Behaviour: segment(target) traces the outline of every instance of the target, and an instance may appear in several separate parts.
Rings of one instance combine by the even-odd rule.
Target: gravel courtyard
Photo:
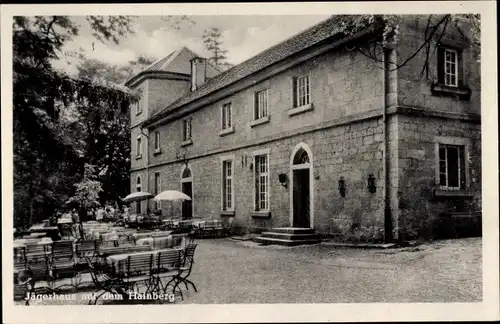
[[[481,238],[439,241],[411,248],[382,250],[341,249],[322,245],[292,248],[272,246],[259,246],[252,242],[238,242],[225,239],[205,240],[198,240],[194,270],[189,278],[197,285],[198,293],[191,289],[184,293],[184,301],[179,303],[306,303],[433,302],[473,302],[482,300]],[[64,302],[64,304],[85,304],[81,297],[74,302]],[[47,303],[42,301],[33,301],[32,305]]]

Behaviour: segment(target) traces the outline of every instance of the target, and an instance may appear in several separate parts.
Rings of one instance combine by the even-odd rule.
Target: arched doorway
[[[182,219],[191,219],[193,216],[193,207],[194,209],[193,200],[193,181],[192,173],[189,167],[185,166],[181,174],[181,191],[190,197],[192,197],[190,201],[182,201],[182,207],[181,211]]]
[[[306,143],[300,143],[293,149],[290,161],[290,202],[290,222],[292,227],[309,228],[313,228],[314,224],[313,193],[313,168],[312,153]]]

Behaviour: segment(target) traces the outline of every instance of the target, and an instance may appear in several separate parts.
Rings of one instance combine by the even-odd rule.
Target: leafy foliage
[[[73,78],[53,68],[50,62],[63,56],[62,45],[72,37],[78,34],[79,26],[73,23],[69,17],[61,16],[36,16],[32,17],[14,17],[13,32],[13,104],[14,156],[14,207],[15,225],[27,225],[51,213],[54,209],[62,206],[73,194],[75,189],[73,185],[82,179],[86,158],[87,143],[80,136],[84,126],[78,120],[87,111],[82,108],[106,106],[108,116],[125,112],[132,101],[137,100],[138,94],[132,93],[125,87],[106,80],[93,80]],[[98,18],[88,18],[95,23],[95,33],[104,39],[117,40],[124,32],[130,20],[118,17],[109,18],[110,25],[106,25]]]

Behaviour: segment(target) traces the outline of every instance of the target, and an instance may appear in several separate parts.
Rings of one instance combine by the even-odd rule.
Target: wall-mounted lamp
[[[376,180],[373,174],[370,174],[368,177],[368,183],[367,187],[369,192],[371,193],[375,193],[376,191]]]
[[[346,195],[346,187],[344,177],[340,177],[339,181],[338,182],[338,189],[341,196],[341,197],[345,197]]]
[[[286,188],[287,188],[287,184],[288,180],[287,175],[283,173],[280,173],[278,176],[278,177],[280,184]]]

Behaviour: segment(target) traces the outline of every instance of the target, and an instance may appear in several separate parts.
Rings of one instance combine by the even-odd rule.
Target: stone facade
[[[418,55],[408,64],[392,73],[380,68],[380,64],[345,46],[324,51],[310,59],[283,69],[278,63],[264,71],[269,78],[256,73],[240,81],[249,84],[244,89],[220,95],[202,108],[164,123],[158,123],[142,131],[149,135],[142,159],[136,159],[135,140],[140,131],[140,123],[162,105],[166,106],[189,90],[189,83],[183,81],[147,80],[141,83],[145,90],[143,117],[132,112],[132,139],[131,191],[135,191],[137,175],[142,176],[142,190],[153,192],[155,173],[160,173],[161,190],[181,190],[181,173],[187,166],[192,172],[194,217],[213,218],[235,215],[234,225],[247,232],[292,225],[293,189],[292,153],[302,148],[309,153],[311,226],[322,234],[343,238],[360,234],[379,241],[389,227],[395,239],[420,236],[422,224],[432,222],[440,213],[457,207],[457,198],[440,198],[437,145],[446,144],[464,145],[467,162],[465,194],[473,200],[472,208],[480,209],[480,123],[478,119],[480,112],[479,64],[472,59],[476,54],[465,49],[462,56],[464,85],[470,90],[470,97],[464,100],[448,94],[436,94],[432,89],[436,81],[437,63],[435,56],[430,58],[427,77],[417,78],[425,57]],[[269,213],[254,213],[254,152],[263,150],[269,154]],[[401,25],[401,40],[391,54],[399,60],[416,48],[422,37],[422,17],[410,16],[403,19]],[[309,75],[312,105],[300,113],[291,115],[293,77]],[[222,159],[233,159],[233,180],[234,212],[222,213]],[[255,93],[268,88],[268,118],[254,123]],[[221,133],[222,105],[232,104],[232,130]],[[192,143],[182,146],[182,126],[184,118],[191,118]],[[180,213],[180,205],[162,203],[163,214]],[[153,139],[154,132],[159,132],[161,153],[154,150]],[[339,191],[339,179],[345,179],[346,194],[343,198]],[[286,188],[279,180],[279,174],[287,174],[288,182]],[[368,177],[374,177],[375,190],[368,190]],[[446,41],[453,44],[454,38],[452,34]],[[392,226],[386,227],[389,214]]]

